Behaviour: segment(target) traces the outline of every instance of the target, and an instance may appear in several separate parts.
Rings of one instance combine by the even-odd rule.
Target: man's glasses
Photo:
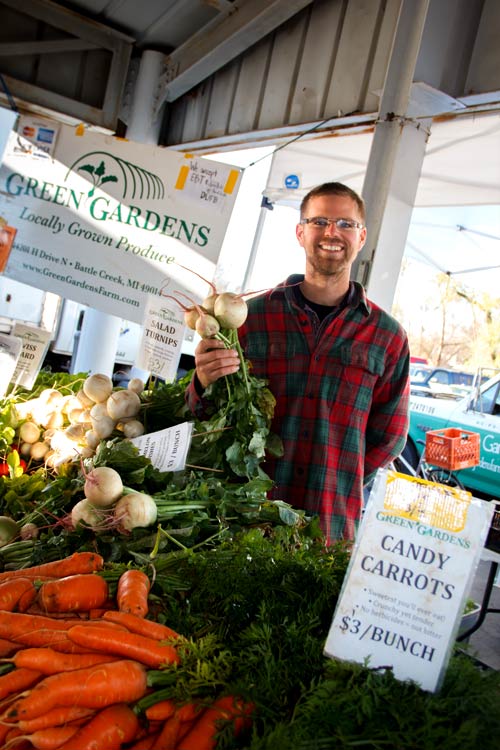
[[[341,218],[337,219],[331,219],[324,217],[314,217],[310,218],[302,218],[299,223],[304,225],[306,224],[310,224],[315,228],[324,230],[334,224],[338,229],[342,231],[358,229],[362,229],[364,226],[363,224],[354,220]]]

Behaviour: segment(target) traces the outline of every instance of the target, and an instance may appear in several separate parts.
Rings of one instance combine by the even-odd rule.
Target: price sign
[[[327,656],[364,663],[374,668],[391,666],[397,679],[416,681],[424,690],[435,691],[439,686],[456,637],[468,592],[490,524],[492,509],[488,503],[475,499],[467,492],[390,472],[381,472],[377,478],[359,532],[325,647]]]
[[[161,472],[172,472],[179,471],[184,469],[187,455],[191,441],[193,423],[185,422],[170,428],[141,436],[130,441],[138,448],[140,453],[150,459],[153,466]]]

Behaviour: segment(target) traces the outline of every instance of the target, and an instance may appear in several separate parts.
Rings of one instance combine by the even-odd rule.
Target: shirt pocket
[[[361,342],[351,342],[342,346],[339,353],[340,362],[343,367],[351,369],[358,369],[365,372],[369,375],[379,377],[383,374],[385,365],[385,358],[383,353],[379,353],[369,345]]]
[[[374,389],[379,378],[383,375],[385,363],[383,354],[378,354],[366,344],[359,342],[352,342],[342,346],[336,358],[340,373],[337,391],[335,395],[335,405],[337,409],[345,410],[344,418],[354,424],[365,422],[372,403]]]

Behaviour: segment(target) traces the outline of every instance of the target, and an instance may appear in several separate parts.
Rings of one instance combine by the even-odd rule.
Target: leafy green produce
[[[433,750],[438,747],[456,748],[458,739],[461,750],[496,749],[499,729],[500,674],[491,670],[479,669],[468,656],[458,653],[453,656],[441,691],[435,695],[421,690],[415,683],[396,681],[390,669],[373,670],[362,665],[327,659],[322,652],[349,559],[349,545],[342,543],[326,548],[312,525],[299,530],[281,526],[267,531],[255,529],[221,541],[216,547],[159,555],[154,562],[157,577],[153,591],[159,607],[157,616],[188,639],[181,664],[170,670],[150,673],[150,682],[166,697],[182,700],[213,698],[219,691],[241,695],[257,706],[252,731],[241,740],[224,733],[217,748],[244,748],[248,750],[279,750],[323,748],[348,748]]]

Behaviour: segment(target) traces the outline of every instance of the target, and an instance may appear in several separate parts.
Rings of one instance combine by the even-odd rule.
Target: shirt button
[[[302,467],[297,467],[296,471],[297,475],[302,476],[304,473],[304,468]]]
[[[312,399],[314,398],[314,394],[313,392],[310,392],[307,394],[307,398]]]
[[[309,434],[309,430],[304,430],[303,433],[303,437],[308,438],[310,433]]]
[[[303,318],[300,320],[300,324],[303,326],[306,326],[308,324],[308,320],[307,318]]]

